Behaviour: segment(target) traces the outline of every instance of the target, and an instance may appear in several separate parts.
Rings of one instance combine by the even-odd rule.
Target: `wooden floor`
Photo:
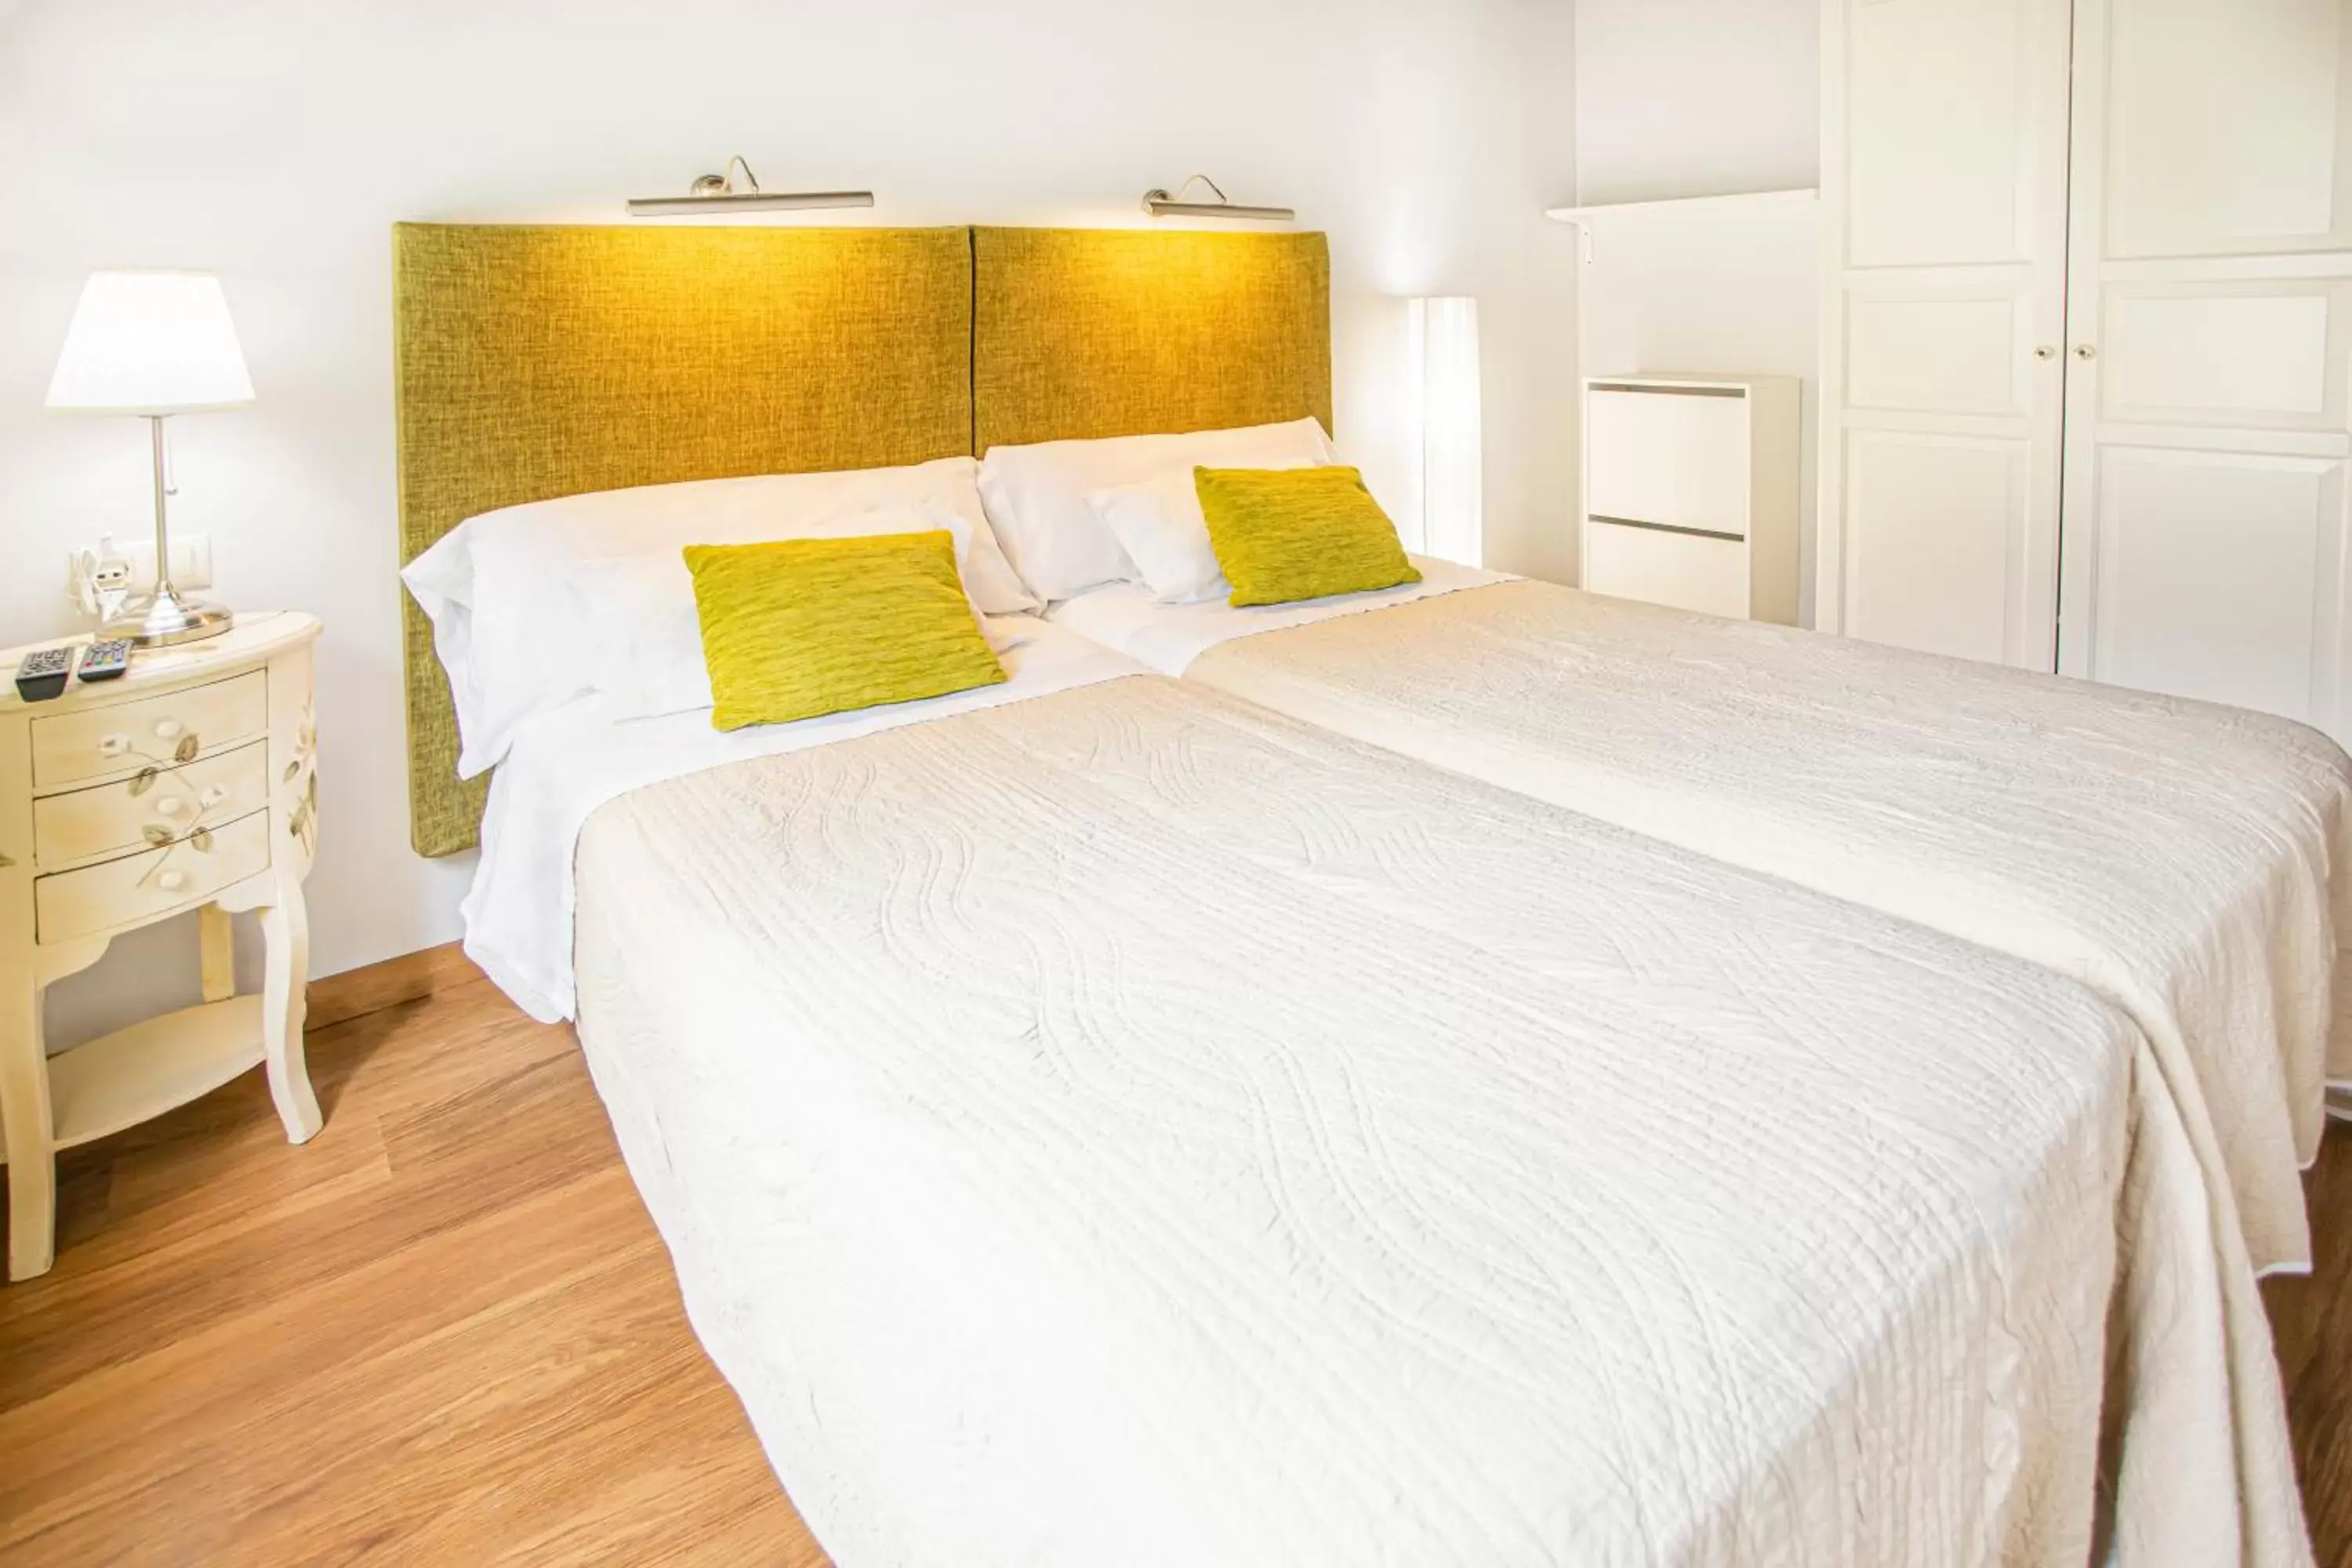
[[[156,1123],[77,1152],[66,1165],[58,1265],[47,1278],[0,1289],[0,1564],[592,1563],[822,1564],[824,1558],[780,1492],[734,1399],[699,1352],[683,1319],[666,1255],[629,1184],[568,1029],[534,1026],[480,981],[314,1032],[310,1047],[328,1128],[305,1150],[286,1146],[257,1074]],[[2352,1142],[2342,1136],[2313,1175],[2321,1259],[2315,1278],[2269,1286],[2322,1568],[2352,1568]]]
[[[62,1171],[58,1268],[47,1277],[0,1289],[0,1564],[546,1563],[815,1564],[824,1561],[780,1492],[737,1402],[700,1352],[685,1322],[667,1255],[627,1179],[569,1028],[536,1026],[478,982],[311,1034],[310,1059],[328,1125],[306,1148],[286,1145],[257,1073],[167,1118],[70,1154]]]

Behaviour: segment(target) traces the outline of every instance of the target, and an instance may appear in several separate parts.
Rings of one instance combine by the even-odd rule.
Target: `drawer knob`
[[[127,734],[112,733],[104,736],[98,742],[98,749],[101,756],[111,758],[124,755],[130,750],[131,742]]]
[[[158,739],[168,741],[176,740],[184,731],[184,725],[177,720],[167,718],[157,721],[152,730]]]
[[[157,879],[158,889],[167,893],[176,893],[184,889],[189,882],[185,873],[176,869],[172,869],[162,872]]]
[[[167,796],[157,800],[154,809],[161,815],[166,817],[177,817],[186,810],[186,803],[178,797]]]

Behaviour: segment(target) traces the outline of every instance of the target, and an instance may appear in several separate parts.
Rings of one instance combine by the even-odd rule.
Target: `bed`
[[[2194,1163],[2128,1020],[2052,973],[1166,682],[1139,676],[692,775],[627,794],[593,816],[578,846],[580,1035],[630,1164],[675,1255],[693,1320],[815,1532],[842,1563],[2089,1563],[2100,1413],[2126,1410],[2124,1451],[2161,1480],[2117,1478],[2131,1562],[2294,1561],[2298,1524],[2258,1310],[2220,1279]],[[2106,1382],[2109,1311],[2125,1381]]]
[[[615,720],[592,692],[520,724],[490,781],[469,929],[495,936],[505,984],[576,1026],[628,1166],[671,1251],[690,1317],[814,1531],[841,1563],[2307,1563],[2276,1375],[2251,1272],[2220,1245],[2195,1148],[2146,1037],[2126,1014],[2066,976],[1149,671],[1043,622],[1009,649],[1003,685],[866,715],[713,735],[708,711]],[[441,390],[480,374],[526,401],[595,396],[612,379],[514,374],[534,356],[486,332],[462,276],[546,270],[576,239],[511,230],[416,243],[403,253],[403,356],[435,355]],[[428,437],[404,398],[403,458],[467,494],[560,417]],[[914,335],[962,366],[908,290],[883,288],[882,339]],[[419,753],[455,757],[444,696],[414,710]],[[431,542],[462,519],[428,498],[403,507],[409,537]],[[469,797],[428,801],[442,837],[473,837]],[[754,380],[803,374],[789,353],[738,368]],[[629,483],[714,478],[702,464]]]
[[[1164,604],[1130,580],[1069,594],[1102,567],[1068,572],[1052,584],[1054,620],[1151,665],[1326,728],[2010,952],[2085,982],[2129,1011],[2149,1036],[2212,1179],[2220,1218],[2262,1270],[2307,1271],[2311,1248],[2300,1181],[2326,1126],[2326,1084],[2352,1079],[2352,766],[2333,742],[2305,727],[2244,712],[1632,604],[1424,560],[1420,585],[1327,602],[1240,610],[1219,603]],[[1137,426],[1114,399],[1088,399],[1083,389],[1159,375],[1149,364],[1035,355],[1032,315],[1053,320],[1052,335],[1119,343],[1093,289],[1055,286],[1058,260],[1011,246],[981,253],[980,296],[1017,299],[1023,309],[977,318],[975,354],[1032,366],[1024,378],[981,378],[975,409],[987,469],[1006,455],[1130,437]],[[1191,374],[1214,380],[1232,348],[1196,344]],[[1099,528],[1075,507],[1058,526]]]

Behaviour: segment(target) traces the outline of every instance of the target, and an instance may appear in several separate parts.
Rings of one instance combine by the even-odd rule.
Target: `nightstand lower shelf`
[[[263,1000],[257,994],[200,1005],[157,1016],[50,1058],[47,1065],[55,1127],[53,1146],[60,1150],[93,1141],[185,1105],[267,1061]],[[5,1134],[0,1134],[0,1164],[6,1162]]]
[[[266,1052],[263,999],[257,994],[194,1006],[148,1020],[50,1058],[48,1068],[57,1147],[72,1147],[125,1129],[192,1101],[264,1063]]]

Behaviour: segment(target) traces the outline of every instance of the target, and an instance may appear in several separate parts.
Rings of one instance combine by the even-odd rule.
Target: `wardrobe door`
[[[2065,673],[2268,710],[2347,733],[2347,466],[2352,448],[2347,373],[2352,355],[2352,0],[2078,0],[2061,663]]]
[[[1828,239],[1823,313],[1822,510],[1816,622],[1824,629],[1907,647],[2047,670],[2054,667],[2063,395],[2070,24],[2069,0],[1827,0],[1824,15],[1824,215]]]

